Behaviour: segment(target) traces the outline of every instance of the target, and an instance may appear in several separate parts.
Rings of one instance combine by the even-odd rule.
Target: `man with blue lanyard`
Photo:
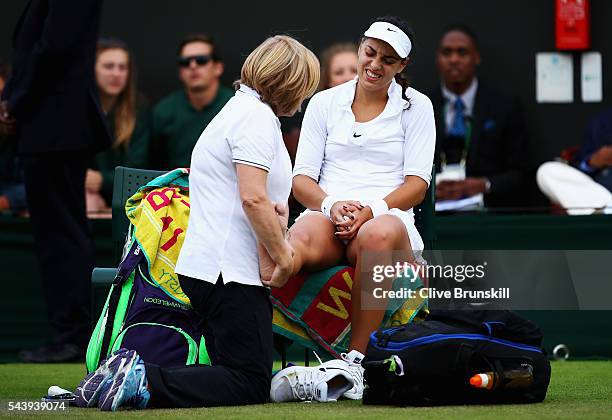
[[[526,132],[523,119],[516,103],[491,90],[475,76],[481,60],[476,37],[468,27],[457,25],[449,28],[442,36],[437,52],[437,66],[442,80],[441,85],[431,92],[430,96],[435,110],[437,126],[436,155],[436,168],[442,173],[436,189],[436,200],[455,200],[482,195],[486,207],[515,207],[521,204],[526,140]]]

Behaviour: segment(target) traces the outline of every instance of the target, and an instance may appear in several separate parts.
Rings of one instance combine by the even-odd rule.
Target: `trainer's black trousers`
[[[272,339],[272,309],[267,288],[259,286],[250,286],[232,282],[224,284],[220,276],[216,284],[184,276],[179,276],[181,287],[190,300],[193,307],[203,320],[201,324],[212,366],[192,366],[172,368],[161,368],[155,365],[146,364],[146,372],[151,394],[150,407],[202,407],[264,403],[268,401],[271,382],[273,344]]]

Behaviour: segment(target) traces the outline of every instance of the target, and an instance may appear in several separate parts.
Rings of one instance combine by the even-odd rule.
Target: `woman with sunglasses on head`
[[[148,164],[148,153],[150,130],[150,112],[143,99],[137,96],[133,59],[127,46],[121,39],[103,39],[98,40],[95,68],[95,75],[102,108],[109,122],[114,138],[111,149],[98,153],[86,176],[87,212],[95,212],[108,208],[111,202],[115,166],[146,168]]]
[[[351,336],[348,353],[342,357],[355,376],[355,387],[343,395],[357,400],[363,393],[362,369],[360,363],[372,332],[381,326],[387,302],[373,300],[372,292],[375,287],[389,287],[393,279],[387,279],[382,283],[374,283],[371,272],[374,265],[390,265],[398,261],[413,262],[423,248],[423,242],[415,226],[412,208],[423,200],[430,183],[435,143],[435,128],[433,108],[429,98],[409,86],[402,73],[409,61],[414,37],[405,22],[395,17],[377,18],[365,32],[359,45],[356,79],[318,93],[310,100],[304,116],[293,175],[293,194],[306,208],[289,231],[290,244],[294,253],[293,276],[301,270],[309,271],[322,270],[345,261],[356,268],[351,292]],[[262,258],[262,276],[269,277],[274,264]]]
[[[144,363],[134,351],[117,351],[91,377],[87,377],[77,388],[77,403],[81,406],[99,404],[103,410],[115,410],[121,406],[152,407],[188,407],[254,404],[268,402],[272,370],[272,309],[267,286],[285,283],[294,266],[291,251],[286,239],[286,205],[291,187],[291,162],[281,134],[279,116],[289,116],[298,111],[303,100],[314,93],[319,81],[319,62],[313,53],[292,37],[277,35],[264,40],[245,60],[235,94],[200,135],[192,155],[190,177],[190,213],[187,231],[176,267],[181,287],[201,319],[211,366],[195,366],[164,368]],[[261,280],[258,261],[258,243],[262,244],[276,265],[269,281]]]

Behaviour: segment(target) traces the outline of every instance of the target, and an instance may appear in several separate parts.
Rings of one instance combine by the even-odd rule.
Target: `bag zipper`
[[[135,324],[129,326],[119,334],[114,343],[112,347],[112,352],[113,352],[119,349],[123,339],[128,330],[136,326],[146,325],[151,326],[158,326],[172,329],[182,334],[188,343],[189,349],[186,365],[192,365],[196,363],[198,352],[198,346],[190,335],[179,327],[156,323],[146,322],[143,322]]]
[[[374,346],[380,350],[393,350],[395,351],[446,340],[455,339],[464,339],[490,342],[528,351],[542,353],[541,349],[536,347],[517,343],[510,341],[478,334],[436,334],[418,338],[404,342],[389,343],[387,339],[383,346],[382,340],[377,340],[374,334],[371,335],[371,340],[375,343]]]

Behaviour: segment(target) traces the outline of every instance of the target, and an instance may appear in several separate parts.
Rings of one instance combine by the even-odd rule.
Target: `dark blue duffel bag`
[[[543,337],[539,327],[511,311],[481,308],[458,310],[444,310],[432,311],[424,321],[392,328],[380,329],[371,335],[363,365],[365,369],[365,387],[363,404],[418,405],[525,403],[540,402],[544,400],[550,379],[550,365],[541,344]],[[482,384],[478,387],[469,381],[475,376],[492,379],[487,387]],[[518,371],[521,375],[517,380],[514,376]]]

